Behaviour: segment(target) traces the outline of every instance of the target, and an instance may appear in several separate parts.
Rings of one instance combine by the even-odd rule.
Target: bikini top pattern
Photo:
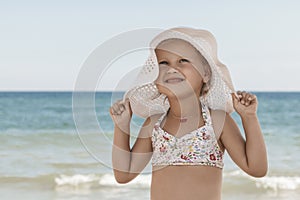
[[[200,165],[217,167],[222,169],[224,164],[223,161],[223,153],[220,148],[217,142],[212,125],[211,119],[208,107],[201,103],[202,107],[202,113],[205,124],[201,127],[195,130],[180,137],[177,137],[168,133],[161,128],[161,123],[166,115],[167,114],[162,115],[155,125],[152,134],[152,141],[153,151],[152,162],[152,166],[184,165]]]

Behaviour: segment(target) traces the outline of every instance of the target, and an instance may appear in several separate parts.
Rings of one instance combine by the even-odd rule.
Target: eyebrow
[[[157,58],[158,62],[164,61],[168,61],[167,60],[166,58],[162,58],[158,60]]]

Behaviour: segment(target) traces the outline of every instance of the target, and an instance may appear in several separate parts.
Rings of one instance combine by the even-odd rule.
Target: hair
[[[205,75],[206,74],[208,73],[209,77],[209,79],[205,84],[204,81],[200,92],[200,96],[203,96],[207,94],[209,90],[210,86],[210,85],[212,74],[211,68],[208,62],[200,52],[199,53],[202,57],[202,62],[204,70]]]

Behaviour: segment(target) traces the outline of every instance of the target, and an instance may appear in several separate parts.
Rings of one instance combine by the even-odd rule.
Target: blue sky
[[[6,91],[73,90],[76,79],[84,62],[95,48],[113,36],[130,30],[147,27],[155,27],[164,29],[176,26],[190,26],[210,30],[216,37],[218,44],[218,53],[220,60],[228,66],[236,89],[256,91],[300,91],[300,81],[299,77],[300,69],[299,51],[300,41],[300,2],[295,0],[279,1],[191,1],[126,1],[30,1],[0,1],[0,91]],[[113,71],[107,77],[107,81],[103,81],[101,89],[112,90],[119,78]]]

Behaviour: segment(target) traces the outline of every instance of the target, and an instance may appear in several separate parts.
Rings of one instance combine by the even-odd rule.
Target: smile
[[[164,82],[169,83],[178,83],[184,81],[184,79],[180,78],[172,78],[168,79]]]

